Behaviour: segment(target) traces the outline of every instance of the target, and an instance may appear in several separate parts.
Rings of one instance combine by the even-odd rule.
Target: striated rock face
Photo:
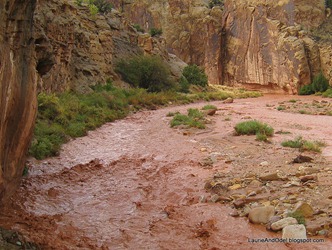
[[[2,200],[10,195],[16,188],[22,175],[25,161],[25,156],[32,133],[32,129],[35,118],[36,110],[36,82],[34,49],[33,28],[33,14],[35,7],[36,0],[16,1],[4,0],[0,2],[0,104],[0,200]]]
[[[316,1],[306,0],[280,0],[276,1],[260,0],[245,0],[241,1],[225,0],[223,8],[218,7],[208,8],[208,0],[183,1],[175,0],[115,0],[115,6],[124,11],[124,15],[134,23],[138,24],[147,31],[153,27],[162,28],[168,50],[175,54],[187,63],[194,63],[204,67],[210,82],[228,85],[242,86],[253,89],[259,89],[267,92],[296,93],[300,86],[310,83],[313,76],[317,74],[321,69],[328,68],[321,63],[327,64],[328,57],[321,58],[320,49],[316,42],[309,37],[307,31],[322,24],[325,19],[325,0]],[[324,52],[329,49],[324,45]]]
[[[196,64],[204,67],[210,82],[216,84],[220,82],[220,70],[221,64],[220,51],[222,19],[222,9],[218,7],[212,9],[208,8],[208,0],[134,0],[130,1],[114,0],[115,6],[124,11],[124,15],[135,24],[139,24],[147,33],[152,28],[162,28],[167,48],[169,52],[174,54],[184,61],[189,64]]]
[[[312,27],[320,25],[324,19],[324,12],[325,8],[324,1],[315,2],[309,1],[295,1],[290,0],[269,2],[261,0],[249,0],[245,1],[226,1],[224,13],[222,46],[223,50],[223,60],[222,83],[232,85],[241,85],[252,88],[263,89],[267,91],[276,92],[297,93],[299,86],[311,83],[312,75],[318,73],[320,69],[319,47],[306,33],[300,23]],[[309,23],[307,20],[312,18],[305,18],[303,17],[313,16],[313,21]]]

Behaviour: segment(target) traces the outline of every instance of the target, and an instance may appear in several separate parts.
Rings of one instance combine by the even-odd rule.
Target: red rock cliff
[[[2,0],[0,3],[0,201],[7,197],[14,191],[18,184],[23,172],[26,152],[28,148],[32,132],[36,111],[36,101],[34,43],[32,31],[33,27],[33,16],[36,0]]]

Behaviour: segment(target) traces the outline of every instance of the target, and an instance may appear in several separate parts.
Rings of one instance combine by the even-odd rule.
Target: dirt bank
[[[26,236],[30,241],[38,243],[44,249],[331,249],[332,245],[328,238],[324,238],[325,243],[285,245],[284,243],[249,243],[249,239],[282,237],[281,235],[269,232],[262,226],[255,226],[248,223],[246,218],[234,218],[228,215],[233,211],[230,205],[207,202],[211,195],[204,188],[206,181],[217,173],[225,175],[225,181],[233,177],[241,178],[250,171],[254,173],[279,168],[284,172],[291,171],[288,162],[299,153],[295,150],[287,149],[280,146],[282,140],[300,135],[305,138],[325,141],[327,145],[321,154],[308,154],[315,158],[314,164],[323,166],[325,176],[319,185],[327,189],[319,198],[328,214],[331,208],[328,196],[331,174],[328,169],[331,169],[332,135],[331,130],[332,116],[318,116],[280,112],[275,108],[279,102],[292,99],[288,96],[266,96],[261,98],[236,100],[231,105],[212,101],[219,109],[206,130],[193,130],[171,129],[169,125],[170,118],[165,116],[171,111],[185,111],[190,107],[203,107],[205,103],[140,112],[118,122],[107,124],[85,137],[74,140],[64,146],[60,156],[41,161],[29,160],[30,172],[11,202],[0,210],[0,226],[16,230]],[[275,134],[271,144],[257,143],[253,137],[234,137],[233,128],[236,123],[246,119],[257,119],[268,123],[277,131],[287,131],[292,134]],[[201,163],[210,156],[213,163],[207,166]],[[319,97],[300,97],[310,101]],[[268,161],[269,166],[260,166],[263,161]]]

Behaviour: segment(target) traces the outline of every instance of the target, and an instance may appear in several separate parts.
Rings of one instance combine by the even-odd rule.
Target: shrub
[[[236,124],[235,129],[236,133],[239,135],[255,135],[259,134],[268,136],[272,136],[274,132],[273,128],[266,124],[255,120],[250,120],[252,121],[247,121]]]
[[[175,115],[171,121],[170,126],[173,127],[181,125],[184,125],[190,127],[194,127],[199,129],[203,129],[205,128],[204,121],[204,117],[203,113],[198,110],[199,109],[194,109],[190,108],[189,110],[188,108],[188,115],[180,114],[175,114]]]
[[[332,9],[332,0],[326,0],[325,2],[325,6],[328,8]]]
[[[299,211],[294,211],[296,212],[292,212],[288,213],[288,217],[292,217],[296,219],[299,225],[300,224],[306,225],[305,224],[305,218],[301,212]]]
[[[182,75],[179,81],[179,91],[185,93],[187,93],[191,92],[189,90],[190,85],[187,79],[183,76]]]
[[[323,97],[327,97],[332,98],[332,88],[330,88],[326,90],[322,95]]]
[[[193,64],[195,65],[189,65],[185,67],[182,74],[186,78],[190,85],[191,84],[198,85],[203,87],[207,86],[208,82],[208,80],[207,76],[202,69],[200,69],[197,65]]]
[[[293,140],[288,140],[281,143],[282,146],[286,147],[295,148],[299,148],[300,151],[306,151],[321,152],[321,147],[325,147],[325,143],[317,141],[309,141],[305,140],[300,136],[298,137],[297,137]]]
[[[215,6],[223,6],[224,4],[224,0],[210,0],[209,4],[209,8],[213,8]]]
[[[213,109],[217,109],[217,107],[213,105],[207,104],[209,105],[205,105],[203,108],[202,106],[202,110],[208,110]]]
[[[159,92],[163,90],[168,90],[174,88],[174,84],[171,79],[170,71],[168,65],[165,64],[160,57],[156,56],[138,56],[128,60],[122,60],[116,64],[116,71],[121,75],[124,80],[133,86],[146,89],[150,92]]]
[[[107,13],[111,11],[113,7],[111,3],[110,3],[106,0],[94,0],[93,3],[98,9],[98,12],[101,13]]]
[[[325,92],[329,87],[329,82],[322,72],[315,76],[312,83],[308,85],[302,86],[299,92],[300,95],[308,95],[313,94],[319,92]]]
[[[304,142],[301,136],[298,136],[300,137],[296,137],[294,140],[290,140],[284,141],[280,144],[285,147],[296,148],[300,148],[302,147]]]
[[[262,141],[267,142],[268,140],[268,139],[267,135],[259,133],[257,133],[256,136],[256,140],[258,141]]]
[[[152,37],[163,35],[161,34],[163,33],[162,29],[155,28],[151,28],[149,32]]]
[[[90,14],[93,16],[95,16],[99,11],[98,7],[96,5],[92,4],[89,5]]]
[[[134,24],[133,26],[136,30],[136,31],[144,33],[146,31],[138,24]]]
[[[83,0],[75,0],[75,2],[78,6],[82,6],[83,2]]]

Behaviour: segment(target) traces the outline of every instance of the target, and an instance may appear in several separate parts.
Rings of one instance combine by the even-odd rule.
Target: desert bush
[[[168,90],[174,88],[175,85],[171,79],[171,76],[169,68],[163,61],[159,56],[138,56],[128,60],[122,60],[117,63],[116,67],[116,71],[122,76],[123,80],[127,82],[133,86],[146,89],[150,92],[159,92],[163,90]]]
[[[305,222],[305,218],[301,212],[297,211],[293,212],[289,212],[288,214],[288,217],[291,217],[296,219],[298,223],[299,224],[303,224],[303,225],[307,224]]]
[[[282,142],[281,145],[285,147],[296,148],[297,148],[301,151],[306,151],[321,152],[321,148],[325,146],[325,143],[318,141],[309,141],[305,140],[300,136],[298,137],[297,137],[293,140],[287,140]]]
[[[332,88],[327,89],[324,93],[322,93],[323,98],[324,97],[327,97],[332,98]]]
[[[197,65],[193,64],[194,65],[189,65],[185,67],[182,74],[187,79],[188,83],[205,87],[208,83],[208,79],[206,74],[205,74],[204,70],[200,69]]]
[[[179,81],[179,91],[185,93],[189,93],[190,91],[190,85],[187,79],[183,76],[182,75]]]
[[[146,31],[138,24],[134,24],[133,27],[137,30],[135,31],[140,32],[144,33]]]
[[[217,107],[213,105],[209,104],[204,106],[203,105],[202,110],[218,109],[217,108]]]
[[[259,134],[261,135],[272,136],[274,132],[274,129],[267,124],[266,123],[262,123],[256,120],[250,120],[252,121],[247,121],[236,124],[235,129],[237,135],[255,135]]]
[[[113,7],[111,3],[110,3],[106,0],[94,0],[93,3],[98,9],[98,12],[103,14],[107,13],[111,11]]]
[[[170,124],[171,127],[179,126],[180,125],[184,125],[190,127],[194,127],[199,129],[203,129],[205,128],[204,121],[204,114],[197,109],[193,109],[191,108],[189,109],[188,110],[188,115],[180,114],[175,114],[175,115],[171,121]]]
[[[210,8],[213,8],[215,6],[223,6],[224,4],[224,0],[210,0],[209,5]]]
[[[325,0],[325,6],[328,8],[332,9],[332,0]]]
[[[329,82],[322,72],[315,76],[312,83],[308,85],[306,85],[300,88],[299,94],[302,95],[310,95],[319,92],[325,92],[329,87]]]
[[[152,37],[163,35],[161,34],[163,33],[162,29],[155,28],[151,28],[149,32]]]

